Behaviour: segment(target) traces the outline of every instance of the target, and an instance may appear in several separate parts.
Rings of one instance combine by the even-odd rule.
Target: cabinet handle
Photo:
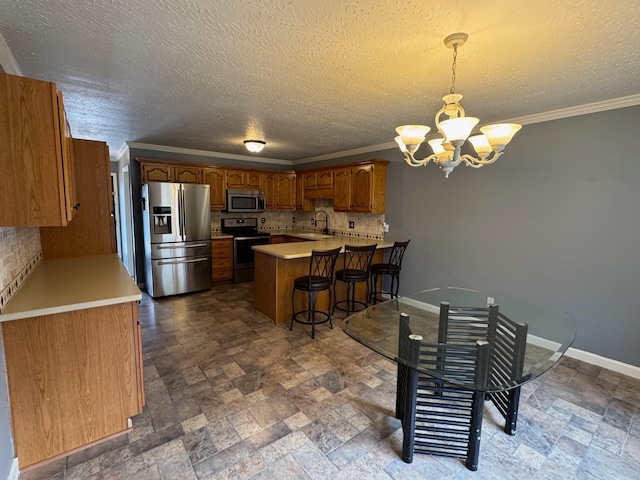
[[[75,211],[76,210],[79,209],[80,205],[80,203],[78,203],[72,207]]]

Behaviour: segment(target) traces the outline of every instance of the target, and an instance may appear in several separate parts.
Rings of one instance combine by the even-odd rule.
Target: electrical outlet
[[[266,221],[265,217],[261,217],[261,222],[263,225]]]
[[[348,223],[350,229],[356,228],[355,227],[355,222],[353,221],[349,221],[349,225]]]
[[[496,300],[492,297],[487,297],[487,305],[490,306],[488,305],[493,305],[495,301]]]
[[[389,224],[385,222],[383,224],[383,232],[389,232]]]
[[[312,218],[311,221],[311,225],[314,226],[315,226],[315,219]]]
[[[292,216],[292,223],[295,223],[296,221],[295,216]]]

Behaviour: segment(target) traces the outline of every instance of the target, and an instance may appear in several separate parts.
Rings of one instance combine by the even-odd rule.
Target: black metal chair
[[[442,302],[440,309],[439,342],[450,344],[472,344],[478,340],[487,340],[491,346],[491,357],[489,386],[503,385],[507,380],[522,383],[522,376],[528,329],[528,324],[512,320],[499,311],[498,305],[476,308],[451,306],[446,302]],[[510,435],[515,435],[521,386],[509,390],[491,393],[486,396],[490,400],[505,419],[504,432]]]
[[[399,277],[401,270],[403,257],[410,240],[403,242],[394,242],[389,258],[388,263],[378,263],[371,265],[370,269],[371,277],[371,283],[369,299],[369,303],[376,304],[380,295],[387,294],[392,298],[398,298],[399,282]],[[380,292],[377,291],[378,280],[380,276],[384,277],[391,276],[391,286],[388,292],[381,288]]]
[[[336,272],[334,283],[334,293],[337,280],[346,283],[346,300],[336,300],[333,306],[333,312],[336,309],[347,312],[347,316],[351,313],[367,307],[369,303],[355,300],[356,283],[367,282],[367,291],[366,300],[369,296],[368,287],[370,265],[378,244],[371,244],[373,245],[359,246],[345,245],[344,262],[344,268]],[[356,304],[361,307],[356,309]]]
[[[294,280],[294,285],[291,298],[292,304],[292,318],[290,328],[292,330],[294,321],[302,324],[311,325],[311,338],[315,339],[315,325],[328,322],[333,329],[331,318],[332,293],[331,289],[334,270],[336,262],[341,250],[340,246],[338,248],[324,251],[316,250],[312,250],[308,275],[299,277]],[[300,311],[295,311],[294,299],[296,290],[306,291],[308,298],[308,308]],[[327,312],[316,310],[316,299],[317,293],[325,290],[329,290],[329,300]],[[322,319],[318,322],[315,315],[321,315]],[[298,318],[302,313],[306,314],[306,318]]]
[[[504,432],[515,435],[520,386],[487,394],[486,390],[507,384],[520,385],[524,380],[522,374],[528,326],[523,323],[515,322],[499,312],[498,306],[472,308],[454,307],[443,301],[440,310],[440,321],[437,344],[424,343],[419,335],[412,335],[408,314],[400,313],[398,345],[399,357],[413,365],[422,365],[430,371],[438,372],[438,376],[430,376],[399,362],[397,382],[396,415],[403,423],[403,461],[412,463],[413,452],[463,458],[468,469],[477,471],[484,403],[485,399],[491,400],[506,420]],[[461,382],[470,387],[464,389],[450,382]]]

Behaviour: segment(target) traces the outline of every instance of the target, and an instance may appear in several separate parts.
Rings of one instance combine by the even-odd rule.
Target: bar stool
[[[315,339],[315,326],[322,323],[329,322],[332,329],[331,314],[331,304],[332,300],[331,283],[336,262],[342,247],[339,247],[335,249],[323,251],[319,250],[312,250],[308,275],[295,278],[291,299],[292,303],[292,316],[290,330],[291,332],[294,321],[302,324],[311,325],[311,338]],[[297,312],[295,311],[294,300],[296,290],[306,291],[308,298],[308,309],[301,310]],[[316,299],[317,293],[325,290],[329,290],[329,304],[328,312],[316,310]],[[316,314],[323,315],[323,320],[316,321]],[[304,313],[308,314],[306,318],[298,318],[299,315]]]
[[[371,277],[371,284],[369,299],[369,303],[377,304],[378,296],[384,294],[389,294],[391,298],[398,298],[399,278],[403,257],[410,240],[404,242],[394,242],[389,259],[389,263],[380,263],[371,265],[370,269]],[[378,277],[383,275],[383,282],[386,275],[391,276],[391,286],[389,291],[387,292],[382,289],[380,292],[377,291]]]
[[[333,307],[334,312],[336,308],[342,311],[346,311],[348,317],[351,311],[357,311],[367,307],[369,303],[355,300],[355,288],[357,283],[363,282],[367,282],[367,290],[368,290],[369,270],[373,256],[377,247],[377,244],[362,246],[355,246],[345,245],[344,262],[344,268],[336,273],[334,284],[334,293],[336,284],[338,280],[346,283],[346,300],[336,300]],[[356,304],[363,307],[356,310]],[[368,292],[365,298],[369,297]],[[346,308],[342,306],[346,304]]]

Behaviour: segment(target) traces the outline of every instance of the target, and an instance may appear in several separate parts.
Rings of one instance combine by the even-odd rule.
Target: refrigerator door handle
[[[196,244],[187,245],[175,246],[172,245],[168,246],[158,246],[157,248],[158,250],[167,249],[174,249],[191,248],[206,247],[209,245],[206,243],[200,243]]]
[[[183,212],[183,202],[182,189],[182,185],[178,185],[178,216],[179,230],[179,234],[181,238],[181,240],[184,240],[184,235]]]
[[[158,261],[157,265],[167,265],[184,264],[195,263],[207,261],[209,257],[204,257],[200,258],[185,260],[176,260],[162,261]]]
[[[182,216],[182,228],[183,242],[186,238],[186,223],[185,194],[183,185],[181,183],[180,188],[182,204],[181,210]]]

